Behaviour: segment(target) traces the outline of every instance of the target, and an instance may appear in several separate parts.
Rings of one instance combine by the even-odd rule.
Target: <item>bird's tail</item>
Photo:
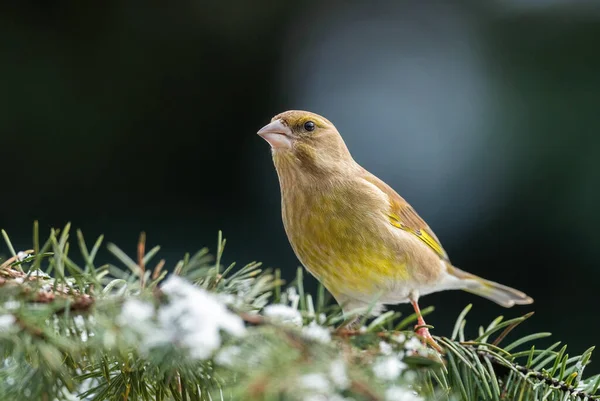
[[[482,278],[464,271],[452,266],[448,266],[448,273],[453,276],[461,280],[464,285],[461,289],[488,299],[504,307],[511,307],[515,305],[524,305],[533,303],[533,299],[522,292],[512,288],[492,281],[486,280]]]

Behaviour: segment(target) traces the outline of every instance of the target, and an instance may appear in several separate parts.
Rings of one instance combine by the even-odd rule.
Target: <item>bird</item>
[[[531,304],[533,299],[520,291],[461,270],[453,265],[435,233],[406,200],[388,185],[356,162],[335,126],[326,118],[311,112],[299,110],[289,110],[275,116],[256,133],[269,143],[280,186],[282,218],[286,234],[295,254],[303,266],[330,292],[345,314],[377,314],[387,305],[411,303],[417,317],[416,333],[437,350],[442,350],[432,337],[420,311],[419,296],[446,290],[463,290],[488,299],[504,307]]]

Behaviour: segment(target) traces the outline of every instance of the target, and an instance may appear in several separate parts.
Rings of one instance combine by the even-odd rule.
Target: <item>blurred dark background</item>
[[[140,230],[147,231],[150,245],[160,244],[168,262],[206,245],[214,249],[219,228],[229,240],[224,262],[260,260],[291,278],[298,263],[287,241],[281,222],[278,183],[267,145],[254,133],[274,115],[287,109],[307,109],[326,116],[337,125],[357,161],[402,193],[432,226],[457,266],[526,291],[537,300],[533,306],[507,310],[467,293],[451,292],[429,295],[421,303],[438,308],[429,319],[438,334],[448,334],[458,313],[469,302],[476,304],[469,318],[470,334],[499,314],[514,317],[535,309],[536,315],[518,332],[551,331],[554,339],[569,343],[572,355],[598,343],[597,284],[600,279],[598,248],[600,241],[600,117],[600,3],[581,0],[508,0],[460,2],[378,1],[286,2],[271,0],[214,2],[196,1],[180,2],[106,2],[99,8],[78,2],[11,1],[0,4],[0,146],[4,186],[0,200],[0,222],[18,249],[30,248],[32,220],[38,219],[44,232],[70,221],[91,240],[100,234],[132,253]]]

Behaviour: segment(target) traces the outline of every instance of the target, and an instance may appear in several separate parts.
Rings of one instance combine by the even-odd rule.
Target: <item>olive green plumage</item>
[[[377,295],[379,304],[393,304],[407,302],[417,302],[419,295],[450,289],[462,289],[487,298],[505,307],[534,302],[531,298],[519,291],[481,278],[453,267],[435,234],[406,201],[389,186],[355,162],[334,125],[324,117],[305,111],[287,111],[274,117],[270,123],[258,133],[271,144],[274,163],[278,174],[281,189],[283,222],[290,242],[299,260],[333,295],[346,311],[368,306]]]

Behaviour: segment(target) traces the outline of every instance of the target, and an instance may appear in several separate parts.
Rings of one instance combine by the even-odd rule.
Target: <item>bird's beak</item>
[[[284,125],[280,119],[273,121],[259,130],[257,134],[267,141],[271,146],[272,149],[288,149],[292,147],[292,139],[291,137],[292,133],[290,128]]]

